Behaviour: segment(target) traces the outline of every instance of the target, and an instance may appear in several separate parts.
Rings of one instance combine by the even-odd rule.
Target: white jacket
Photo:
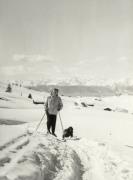
[[[47,99],[45,107],[45,110],[50,114],[56,115],[58,112],[59,111],[63,108],[63,104],[61,98],[58,96],[49,96]]]

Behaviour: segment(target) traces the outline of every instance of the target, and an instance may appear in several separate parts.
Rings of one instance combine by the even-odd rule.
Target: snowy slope
[[[0,115],[0,123],[1,121],[0,130],[0,180],[27,180],[31,179],[36,180],[81,180],[133,180],[133,133],[132,129],[133,125],[133,116],[132,114],[133,110],[131,106],[133,103],[132,96],[125,96],[105,98],[100,99],[83,97],[85,98],[76,97],[76,98],[62,97],[64,106],[63,110],[60,113],[64,128],[71,126],[74,128],[74,135],[80,137],[80,140],[73,140],[69,139],[65,142],[63,142],[50,135],[46,135],[46,115],[39,128],[37,134],[35,130],[44,113],[44,108],[42,105],[38,106],[31,103],[27,99],[27,95],[31,91],[23,88],[23,95],[19,94],[20,91],[16,89],[12,94],[2,92],[1,96],[7,99],[10,99],[14,105],[11,105],[10,101],[6,101],[6,106],[4,109],[1,102]],[[56,134],[61,138],[62,132],[59,116],[57,117]],[[37,98],[41,100],[46,98],[47,94],[41,94],[32,90],[32,94]],[[128,113],[118,112],[115,108],[123,108],[128,110]],[[105,111],[104,112],[104,107],[109,107],[116,111]],[[84,107],[81,102],[88,104],[94,104],[94,106],[90,106]],[[129,101],[131,105],[127,105]],[[18,104],[21,104],[18,109]]]
[[[3,108],[34,108],[38,107],[33,104],[33,98],[36,101],[42,101],[40,102],[44,101],[44,97],[48,96],[47,95],[47,93],[43,92],[37,92],[33,90],[30,89],[30,90],[23,87],[12,85],[12,92],[10,93],[5,92],[6,90],[6,85],[1,83],[0,84],[0,107]],[[32,99],[29,99],[28,96],[30,94],[32,95]]]
[[[133,180],[133,166],[127,161],[122,157],[113,152],[106,143],[100,143],[88,140],[84,138],[77,141],[73,141],[61,142],[57,140],[53,137],[45,135],[41,133],[33,137],[26,137],[20,140],[14,144],[12,144],[12,148],[4,149],[1,157],[0,178],[3,179],[37,179],[41,180],[45,179],[52,180],[76,180],[74,179],[81,180],[107,180],[105,179],[114,180],[126,180],[124,179]],[[6,156],[4,156],[6,150]]]

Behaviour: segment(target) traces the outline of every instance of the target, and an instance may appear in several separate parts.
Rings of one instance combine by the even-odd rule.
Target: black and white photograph
[[[133,180],[133,0],[0,0],[0,180]]]

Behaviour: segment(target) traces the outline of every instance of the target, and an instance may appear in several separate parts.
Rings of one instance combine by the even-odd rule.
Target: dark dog
[[[68,128],[63,131],[63,137],[62,135],[63,139],[66,137],[73,137],[73,128],[71,127]]]

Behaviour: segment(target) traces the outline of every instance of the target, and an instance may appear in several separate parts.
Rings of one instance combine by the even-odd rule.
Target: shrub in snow
[[[120,108],[116,108],[115,111],[119,112],[128,113],[128,110],[126,109]]]
[[[108,111],[112,111],[112,109],[110,108],[105,108],[104,110]]]
[[[78,106],[78,103],[76,102],[74,102],[75,106]]]
[[[12,92],[12,88],[10,82],[7,87],[6,92]]]
[[[100,98],[95,98],[96,101],[102,101],[102,99]]]
[[[87,107],[87,104],[83,102],[81,102],[81,104],[83,107]]]
[[[88,106],[92,106],[93,108],[94,104],[88,104]]]
[[[32,95],[30,94],[29,93],[28,98],[32,99]]]

